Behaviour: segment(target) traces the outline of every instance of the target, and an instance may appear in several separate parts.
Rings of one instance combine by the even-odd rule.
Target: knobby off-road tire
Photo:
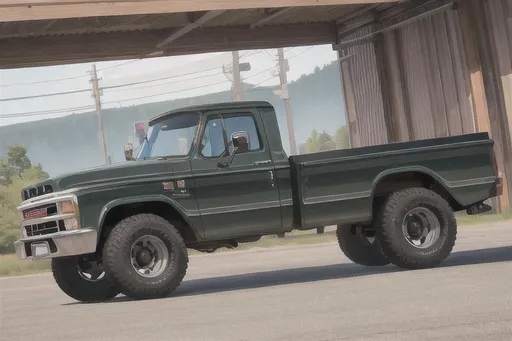
[[[75,300],[87,303],[94,303],[106,301],[112,299],[120,293],[112,284],[106,276],[102,268],[95,266],[94,272],[85,268],[79,257],[67,257],[63,258],[56,258],[52,259],[51,264],[53,276],[60,289],[66,294]]]
[[[383,266],[390,263],[382,253],[375,236],[368,238],[367,234],[363,233],[363,226],[349,225],[338,225],[336,234],[339,246],[346,257],[356,264],[367,266]]]
[[[410,188],[395,192],[389,196],[383,205],[377,218],[378,222],[377,236],[384,255],[392,264],[405,269],[422,269],[434,267],[438,265],[449,256],[455,244],[457,232],[457,223],[452,209],[445,199],[433,191],[423,188]]]
[[[161,217],[153,214],[139,214],[127,218],[119,222],[112,230],[105,243],[103,253],[103,260],[106,273],[112,282],[123,294],[134,299],[147,299],[165,297],[171,294],[180,284],[186,273],[189,259],[185,243],[175,226]]]

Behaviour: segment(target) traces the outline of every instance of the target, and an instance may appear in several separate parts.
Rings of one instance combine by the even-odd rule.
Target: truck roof
[[[169,110],[158,115],[152,118],[149,122],[150,126],[160,119],[167,116],[176,114],[180,113],[191,112],[199,112],[210,111],[228,109],[235,109],[239,108],[242,109],[258,107],[273,107],[269,102],[265,101],[238,101],[234,102],[221,102],[208,104],[188,106]]]

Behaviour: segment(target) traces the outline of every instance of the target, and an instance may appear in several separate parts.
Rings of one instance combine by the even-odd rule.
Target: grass
[[[50,267],[50,262],[45,260],[36,262],[28,260],[24,261],[19,260],[16,255],[0,255],[0,277],[5,276],[16,276],[30,274],[45,272],[49,271]]]
[[[241,243],[235,250],[246,250],[254,248],[269,248],[283,246],[301,245],[320,244],[324,243],[335,242],[336,239],[333,227],[328,227],[324,234],[316,234],[316,230],[304,231],[294,231],[287,234],[285,238],[278,238],[275,235],[262,237],[258,242],[246,243]],[[23,261],[19,260],[15,255],[0,255],[0,277],[5,276],[14,276],[46,272],[50,270],[50,266],[49,261],[33,261],[29,260]],[[512,213],[508,214],[484,214],[475,216],[461,215],[457,215],[457,220],[460,227],[466,226],[499,223],[512,220]],[[230,252],[230,249],[222,248],[215,252]],[[190,255],[201,254],[200,252],[193,250],[189,250]]]

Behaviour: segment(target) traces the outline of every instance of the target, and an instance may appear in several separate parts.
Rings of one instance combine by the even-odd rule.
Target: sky
[[[229,70],[233,61],[231,52],[205,54],[155,58],[138,60],[114,61],[95,63],[103,90],[101,98],[103,108],[121,107],[153,102],[190,97],[231,89],[231,82],[223,72],[223,65]],[[46,67],[0,70],[0,126],[63,116],[73,113],[89,112],[94,110],[90,79],[93,63],[76,64]],[[290,48],[284,48],[285,56],[289,63],[288,81],[292,82],[304,74],[312,73],[317,66],[321,67],[335,60],[337,55],[330,45],[319,45]],[[247,62],[251,64],[251,70],[242,73],[242,79],[245,83],[264,86],[278,85],[277,69],[277,49],[239,51],[241,63]],[[82,92],[35,98],[26,97],[82,90]],[[129,86],[124,86],[131,83],[140,83]]]

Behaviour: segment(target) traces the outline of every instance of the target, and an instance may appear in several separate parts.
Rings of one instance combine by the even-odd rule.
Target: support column
[[[492,25],[487,6],[492,6],[501,0],[491,2],[478,0],[468,0],[460,3],[461,18],[465,47],[470,66],[472,93],[476,116],[475,120],[478,131],[488,131],[495,142],[495,149],[499,169],[504,181],[503,195],[498,198],[500,211],[509,210],[512,197],[512,189],[510,185],[512,178],[512,149],[511,136],[502,80],[500,74],[500,68],[496,49],[498,45],[492,32]]]

